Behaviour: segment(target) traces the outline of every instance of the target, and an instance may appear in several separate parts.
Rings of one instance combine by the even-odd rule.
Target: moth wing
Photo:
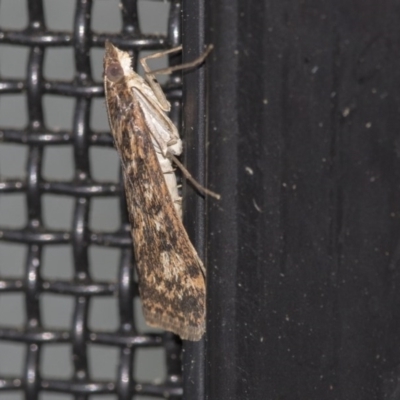
[[[124,178],[126,187],[127,200],[131,222],[134,247],[139,279],[139,289],[143,305],[144,315],[147,323],[152,326],[160,327],[178,334],[182,339],[199,340],[205,331],[205,286],[204,267],[195,250],[174,207],[153,147],[149,130],[140,108],[134,108],[135,117],[121,129],[125,148],[129,147],[132,151],[121,154],[125,168]]]

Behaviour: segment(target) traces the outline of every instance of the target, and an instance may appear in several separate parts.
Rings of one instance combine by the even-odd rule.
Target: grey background
[[[71,323],[73,300],[70,296],[44,295],[41,299],[41,308],[45,327],[69,329]],[[43,377],[70,378],[72,371],[71,349],[69,345],[50,345],[43,348],[41,373]],[[44,158],[44,175],[46,179],[70,180],[73,175],[72,146],[55,146],[46,148]],[[44,277],[70,279],[73,274],[72,250],[70,246],[53,246],[44,249],[44,261],[42,271]],[[74,202],[72,198],[50,195],[42,197],[45,222],[49,227],[57,229],[70,229]],[[75,99],[49,95],[44,98],[45,121],[48,127],[71,129]],[[121,25],[119,0],[96,0],[93,5],[92,29],[99,32],[119,32]],[[148,349],[137,351],[135,379],[149,381],[162,380],[165,376],[163,349]],[[142,32],[166,33],[169,3],[160,1],[144,1],[138,1]],[[99,346],[91,346],[89,356],[92,377],[96,379],[115,380],[118,360],[118,349]],[[73,51],[69,48],[55,48],[46,50],[45,65],[45,77],[49,79],[72,79],[74,75]],[[119,250],[92,247],[90,251],[91,273],[94,279],[105,280],[116,280],[118,270]],[[22,46],[0,45],[0,74],[7,78],[24,78],[29,49]],[[27,154],[25,146],[0,143],[0,174],[2,179],[25,176],[25,165]],[[91,301],[90,328],[97,330],[115,330],[118,325],[117,299],[113,298],[98,298]],[[119,162],[116,152],[113,148],[91,148],[90,160],[94,178],[99,180],[117,181]],[[90,223],[92,229],[103,231],[116,230],[119,222],[118,203],[116,199],[93,199]],[[25,94],[0,96],[0,126],[23,128],[27,122]],[[75,0],[44,0],[47,25],[50,29],[72,31]],[[0,199],[0,225],[19,228],[25,225],[27,212],[24,195],[2,195]],[[23,275],[26,254],[24,246],[0,242],[0,277],[19,277]],[[21,376],[25,355],[25,344],[0,342],[0,375]],[[24,296],[19,294],[0,295],[0,321],[3,326],[21,327],[25,319]],[[23,29],[27,22],[27,0],[1,0],[0,5],[0,26],[4,29]],[[104,99],[95,99],[92,109],[91,124],[93,130],[108,130],[108,126]],[[101,81],[103,49],[92,49],[92,70],[95,78]],[[139,329],[152,330],[145,325],[139,301],[136,305]],[[72,395],[42,394],[41,399],[71,399]],[[0,394],[2,400],[14,400],[23,398],[21,394]],[[165,59],[151,64],[155,69],[165,65]],[[92,396],[93,399],[113,400],[114,396]],[[149,397],[137,397],[144,400]]]

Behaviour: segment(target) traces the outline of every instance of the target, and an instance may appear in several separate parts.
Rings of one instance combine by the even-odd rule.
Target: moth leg
[[[147,63],[147,60],[152,59],[163,57],[169,54],[178,52],[182,50],[181,44],[180,46],[167,50],[155,53],[147,56],[140,59],[140,62],[145,72],[146,80],[155,94],[160,103],[165,110],[169,111],[170,105],[159,83],[155,77],[155,75],[160,74],[170,74],[175,71],[193,68],[203,63],[205,59],[213,48],[213,45],[208,45],[204,53],[194,60],[190,62],[179,65],[174,66],[156,70],[151,70]]]
[[[219,200],[221,197],[219,194],[212,191],[204,187],[198,182],[196,181],[190,173],[178,159],[174,155],[170,154],[169,156],[172,160],[178,167],[181,171],[185,178],[201,193],[215,198]]]
[[[147,60],[150,59],[160,58],[166,56],[166,55],[176,53],[182,50],[182,45],[180,45],[173,48],[154,53],[147,56],[141,58],[140,61],[145,71],[150,73],[152,72],[147,64]]]
[[[209,44],[203,53],[196,59],[186,63],[178,65],[152,71],[147,64],[146,60],[154,58],[159,58],[169,54],[177,52],[182,50],[182,46],[180,46],[164,51],[152,54],[141,59],[140,61],[142,65],[147,76],[163,74],[170,74],[175,71],[193,68],[197,66],[202,64],[206,58],[213,48],[213,44]]]

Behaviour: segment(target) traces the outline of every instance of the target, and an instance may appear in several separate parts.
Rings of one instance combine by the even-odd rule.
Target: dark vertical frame
[[[207,112],[205,86],[206,88],[206,69],[204,66],[191,71],[184,72],[183,83],[183,134],[185,146],[185,164],[198,181],[205,185],[206,173],[206,116]],[[194,1],[184,0],[182,6],[182,28],[183,62],[189,61],[194,59],[204,51],[205,7],[203,0]],[[205,360],[205,337],[199,342],[183,342],[183,384],[185,400],[203,400],[205,396],[205,380],[204,376]],[[190,210],[190,216],[185,214],[184,221],[190,236],[202,259],[206,260],[205,243],[205,199],[201,198],[189,185],[185,185],[184,210]]]
[[[400,221],[400,158],[399,154],[400,108],[400,7],[397,1],[258,1],[218,0],[207,2],[206,23],[206,41],[214,44],[215,50],[208,60],[209,136],[209,186],[223,194],[220,202],[209,201],[207,210],[208,266],[208,321],[206,379],[206,398],[210,400],[307,399],[399,399],[400,282],[399,265]]]
[[[240,208],[238,203],[239,179],[238,174],[240,129],[238,117],[238,104],[240,100],[238,88],[240,78],[239,59],[235,53],[239,48],[240,43],[238,14],[239,1],[207,2],[207,25],[206,40],[214,45],[214,50],[209,59],[208,68],[208,79],[209,117],[208,121],[209,159],[209,186],[220,193],[222,197],[219,202],[210,201],[207,211],[208,221],[207,239],[208,243],[208,335],[206,383],[207,390],[206,398],[223,400],[228,399],[238,399],[237,384],[238,369],[240,361],[236,354],[238,332],[237,328],[238,318],[236,314],[236,306],[238,302],[237,283],[239,248],[238,236]],[[243,88],[243,93],[248,88]]]

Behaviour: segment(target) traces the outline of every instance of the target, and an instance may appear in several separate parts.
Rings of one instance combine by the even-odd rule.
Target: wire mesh
[[[105,40],[109,39],[119,47],[130,51],[136,60],[140,51],[165,49],[180,43],[180,1],[170,1],[167,35],[141,33],[137,2],[133,0],[122,0],[119,5],[122,23],[120,34],[94,32],[91,27],[93,0],[76,0],[73,32],[48,30],[43,1],[31,0],[26,3],[28,10],[28,25],[22,29],[0,29],[0,45],[23,46],[29,50],[25,79],[8,79],[0,75],[0,106],[8,101],[7,95],[17,94],[26,96],[27,122],[23,129],[10,128],[0,123],[0,142],[24,147],[27,152],[25,177],[0,178],[0,198],[18,194],[25,196],[26,220],[21,228],[0,227],[0,244],[17,244],[26,247],[25,267],[22,275],[15,277],[0,278],[0,295],[14,293],[24,295],[25,317],[22,328],[0,324],[0,344],[18,343],[24,345],[25,357],[23,370],[20,375],[6,374],[0,377],[0,396],[15,393],[23,393],[26,399],[36,399],[48,392],[73,396],[78,399],[86,399],[98,394],[109,394],[121,399],[137,399],[141,396],[178,399],[182,396],[180,352],[182,343],[172,334],[142,331],[138,326],[134,300],[138,295],[134,274],[131,237],[121,181],[103,181],[94,177],[90,159],[91,149],[113,146],[110,132],[94,130],[91,125],[91,113],[94,100],[104,95],[102,83],[93,77],[90,53],[92,49],[103,48]],[[71,351],[72,373],[69,379],[55,379],[42,376],[43,353],[48,345],[69,344]],[[73,300],[73,315],[68,330],[47,327],[41,306],[43,298],[46,294],[60,295]],[[165,352],[166,377],[162,382],[154,383],[137,379],[135,372],[138,350],[148,351],[155,348],[162,348]],[[48,180],[43,172],[47,150],[54,146],[66,146],[72,149],[74,170],[71,180]],[[94,200],[100,198],[119,198],[120,225],[115,231],[99,231],[91,228],[90,219]],[[48,194],[71,198],[74,202],[70,229],[61,230],[51,228],[44,217],[44,196]],[[47,110],[43,101],[46,94],[66,97],[75,100],[71,129],[52,129],[46,124]],[[47,79],[45,72],[45,57],[49,49],[72,48],[76,72],[71,80]],[[66,246],[72,251],[73,275],[66,279],[48,279],[43,274],[44,252],[51,247],[59,248]],[[117,297],[119,323],[117,329],[110,331],[94,330],[90,325],[92,301],[101,297]],[[91,375],[90,349],[92,345],[118,348],[118,366],[114,380],[96,379]],[[99,280],[93,277],[94,266],[89,253],[93,246],[119,249],[118,276],[116,280]],[[172,119],[178,124],[180,117],[181,81],[178,74],[170,78],[164,88],[172,105]]]

